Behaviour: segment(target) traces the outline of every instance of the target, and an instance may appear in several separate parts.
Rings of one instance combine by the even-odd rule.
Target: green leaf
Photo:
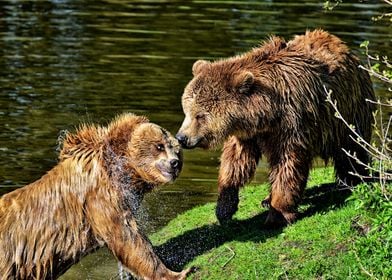
[[[363,41],[360,45],[361,48],[367,48],[369,44],[369,42],[370,41],[367,40]]]

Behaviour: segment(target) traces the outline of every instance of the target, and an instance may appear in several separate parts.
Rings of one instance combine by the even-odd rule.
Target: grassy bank
[[[392,266],[389,252],[378,252],[380,248],[384,250],[392,249],[390,245],[385,246],[385,240],[374,240],[378,249],[366,248],[367,240],[372,236],[369,232],[371,217],[358,208],[358,203],[345,201],[352,195],[346,190],[338,190],[332,182],[334,181],[332,168],[314,170],[311,174],[304,201],[301,207],[302,216],[296,223],[288,227],[279,229],[270,229],[263,226],[266,210],[260,208],[260,201],[268,194],[268,185],[249,186],[240,192],[241,200],[239,210],[233,222],[227,226],[221,226],[217,223],[214,213],[215,204],[209,204],[195,208],[179,216],[151,237],[157,251],[169,266],[177,270],[193,265],[200,268],[191,279],[364,279],[369,278],[389,279],[391,270],[386,267]],[[371,256],[373,261],[369,263]]]

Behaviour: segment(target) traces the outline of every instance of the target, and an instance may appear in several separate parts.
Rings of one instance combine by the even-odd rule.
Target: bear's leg
[[[98,240],[103,241],[121,263],[128,271],[144,279],[159,280],[179,280],[186,279],[187,275],[193,272],[195,268],[188,268],[180,272],[175,272],[168,269],[154,252],[150,242],[139,229],[131,212],[125,211],[121,211],[113,206],[113,201],[104,197],[106,193],[102,194],[98,194],[87,202],[87,211],[92,227],[93,232]]]
[[[293,223],[297,217],[297,206],[300,200],[307,181],[311,162],[311,158],[305,154],[301,154],[300,152],[296,151],[297,152],[285,153],[283,159],[276,164],[271,166],[270,178],[271,186],[271,193],[269,197],[261,203],[265,205],[269,203],[270,209],[265,223],[269,225],[281,225]]]
[[[370,159],[366,150],[361,147],[356,143],[353,140],[349,139],[348,143],[347,143],[341,147],[335,149],[333,156],[336,175],[340,182],[341,183],[349,186],[353,186],[358,184],[363,180],[359,177],[362,176],[368,176],[369,172],[363,164],[369,164]],[[344,149],[359,160],[361,163],[356,162],[356,160],[348,156],[342,149]],[[355,175],[356,174],[361,175],[359,176]]]
[[[216,210],[216,216],[221,224],[230,220],[238,208],[239,199],[238,195],[239,189],[253,178],[261,153],[257,139],[252,139],[244,141],[232,136],[225,142],[221,158],[221,162],[218,181],[218,187],[219,195]]]

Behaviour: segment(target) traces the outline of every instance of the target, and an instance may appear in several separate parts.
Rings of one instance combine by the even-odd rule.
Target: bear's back
[[[350,53],[348,48],[344,42],[337,37],[323,30],[318,29],[313,31],[308,31],[303,35],[298,35],[292,40],[287,43],[287,52],[293,52],[299,54],[323,64],[328,65],[329,73],[332,73],[340,67],[344,66],[345,60],[348,59],[354,59],[357,63],[357,60]]]

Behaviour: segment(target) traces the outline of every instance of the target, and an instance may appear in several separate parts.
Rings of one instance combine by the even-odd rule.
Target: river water
[[[369,1],[362,3],[355,1],[342,4],[330,12],[323,10],[323,1],[158,1],[133,1],[125,0],[89,1],[75,0],[31,1],[1,0],[0,8],[0,195],[39,178],[57,162],[57,140],[62,130],[73,130],[80,122],[96,122],[104,124],[117,114],[127,111],[145,115],[175,134],[183,119],[180,99],[184,87],[191,78],[191,66],[196,59],[215,59],[234,55],[249,50],[271,34],[275,34],[289,39],[295,34],[303,33],[306,29],[323,28],[341,37],[363,59],[359,45],[363,40],[371,40],[370,48],[391,57],[392,28],[390,24],[372,23],[371,18],[389,10],[379,1]],[[184,152],[185,163],[183,171],[176,183],[165,187],[147,197],[142,210],[142,224],[148,233],[154,232],[178,214],[193,207],[216,199],[216,182],[219,163],[219,151],[211,152],[194,150]],[[106,250],[99,250],[66,273],[61,279],[109,279],[117,274],[117,263]],[[266,165],[262,162],[253,183],[266,181]],[[389,93],[375,80],[376,94],[382,98],[391,97]]]

